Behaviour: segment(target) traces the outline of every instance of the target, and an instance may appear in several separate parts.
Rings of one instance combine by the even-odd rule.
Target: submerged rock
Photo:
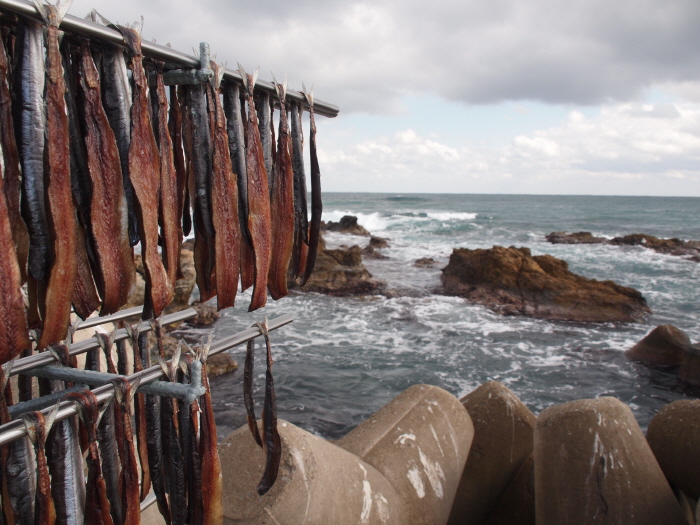
[[[435,260],[435,259],[427,257],[426,258],[422,258],[418,259],[414,262],[414,266],[420,268],[432,268],[439,262]]]
[[[658,326],[648,334],[638,343],[625,353],[629,358],[651,364],[664,366],[680,364],[683,358],[684,349],[692,342],[684,332],[673,325],[668,324]]]
[[[700,263],[700,241],[686,241],[676,238],[664,239],[649,235],[636,233],[611,239],[593,236],[590,232],[578,232],[574,233],[560,232],[553,232],[545,236],[546,240],[554,244],[606,244],[622,246],[642,246],[660,253],[678,256],[683,256],[690,255],[689,259]]]
[[[215,377],[236,371],[238,368],[238,363],[231,355],[225,352],[221,352],[208,358],[206,363],[207,373],[209,377]]]
[[[379,249],[389,247],[388,239],[374,236],[371,236],[369,244],[364,248],[362,250],[362,256],[365,257],[375,259],[387,259],[388,257],[377,251]]]
[[[476,303],[485,305],[499,313],[507,315],[525,315],[538,318],[587,322],[638,322],[651,311],[642,295],[634,289],[621,286],[612,281],[599,281],[583,277],[570,272],[566,262],[548,255],[532,256],[529,249],[495,246],[490,249],[476,249],[456,248],[451,255],[448,266],[443,269],[442,280],[444,294],[464,297]]]
[[[594,244],[607,243],[607,239],[600,237],[595,237],[589,232],[582,231],[582,232],[571,233],[563,232],[553,232],[545,236],[545,239],[549,242],[555,244]]]

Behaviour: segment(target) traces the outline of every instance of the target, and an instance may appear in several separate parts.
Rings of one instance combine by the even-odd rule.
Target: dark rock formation
[[[454,250],[442,275],[443,293],[465,297],[474,302],[485,305],[500,313],[508,315],[524,315],[539,318],[588,322],[637,322],[651,312],[645,300],[637,290],[618,285],[612,281],[599,281],[579,276],[569,271],[567,262],[548,255],[532,256],[529,249],[495,246],[491,249],[474,249],[458,248]]]
[[[375,259],[387,259],[388,257],[377,251],[379,249],[389,247],[388,239],[374,236],[371,236],[369,244],[364,248],[362,250],[362,256],[365,257]]]
[[[414,262],[414,266],[420,268],[433,268],[437,263],[436,259],[430,258],[420,258],[422,259],[418,259]]]
[[[606,244],[622,246],[642,246],[664,254],[680,256],[692,256],[688,259],[700,263],[700,241],[686,241],[676,238],[666,239],[662,239],[646,234],[633,234],[620,237],[616,237],[610,240],[600,237],[595,237],[589,232],[578,232],[569,234],[565,232],[554,232],[549,234],[545,237],[547,241],[556,244]]]
[[[637,344],[626,352],[627,356],[632,359],[650,364],[663,366],[680,364],[683,358],[683,354],[686,347],[692,343],[684,332],[672,325],[660,325],[654,329],[648,334]]]
[[[630,408],[618,400],[610,397],[602,397],[597,399],[575,401],[551,407],[542,412],[537,420],[534,439],[536,522],[541,525],[555,525],[579,523],[630,524],[644,525],[673,524],[683,525],[688,523]]]
[[[474,437],[467,461],[457,490],[448,525],[456,525],[464,523],[481,523],[495,508],[496,504],[518,471],[533,451],[533,432],[537,417],[506,387],[499,382],[487,382],[464,397],[461,401],[472,420],[474,427]],[[530,512],[534,514],[534,503]]]
[[[212,325],[215,321],[219,319],[220,314],[213,305],[196,301],[190,306],[197,311],[197,315],[193,318],[188,320],[188,324],[199,327]]]
[[[370,233],[362,226],[358,224],[358,217],[346,215],[341,218],[339,222],[330,221],[324,224],[324,230],[363,236],[370,236]]]
[[[552,232],[545,237],[548,242],[555,244],[591,244],[606,243],[608,239],[593,236],[590,232],[582,232],[584,231],[569,234],[565,232]]]
[[[373,278],[362,262],[362,249],[356,245],[349,248],[325,249],[325,241],[321,237],[314,270],[306,284],[301,288],[295,281],[289,280],[289,289],[299,289],[306,292],[316,292],[334,296],[366,295],[375,293],[385,286],[384,282]]]
[[[238,364],[231,355],[225,352],[221,352],[208,358],[206,363],[207,373],[209,377],[215,377],[236,371],[238,368]]]
[[[681,489],[694,499],[700,498],[700,470],[698,466],[700,462],[700,400],[677,400],[663,407],[650,422],[647,433],[647,440],[661,468],[669,481],[676,487]]]
[[[685,346],[683,357],[679,371],[679,378],[686,383],[695,387],[700,387],[700,343]]]

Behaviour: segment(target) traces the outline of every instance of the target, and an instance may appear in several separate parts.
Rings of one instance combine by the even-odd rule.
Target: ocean
[[[296,292],[253,313],[246,313],[251,291],[239,294],[236,306],[223,312],[213,329],[217,339],[239,331],[264,318],[290,313],[295,322],[272,333],[273,368],[279,417],[320,436],[333,439],[342,436],[409,386],[419,383],[437,385],[461,397],[488,380],[500,381],[513,391],[536,415],[549,406],[579,399],[613,395],[629,405],[644,430],[657,410],[671,401],[698,395],[678,382],[675,370],[656,370],[628,360],[623,354],[655,326],[670,323],[685,331],[693,342],[700,342],[699,300],[700,264],[638,247],[598,245],[552,245],[544,237],[552,231],[587,231],[607,237],[638,233],[700,241],[700,198],[498,195],[325,193],[323,219],[337,221],[344,215],[353,215],[374,235],[388,238],[390,246],[380,251],[389,259],[364,261],[373,276],[386,281],[391,295],[339,298]],[[489,248],[493,245],[527,247],[535,254],[548,254],[568,261],[570,270],[586,277],[613,281],[640,290],[654,312],[642,324],[552,322],[521,317],[505,317],[460,298],[437,295],[440,274],[454,247]],[[242,388],[245,346],[229,350],[240,365],[239,372],[211,380],[217,425],[221,438],[245,423]],[[259,418],[264,394],[264,349],[260,342],[256,349],[255,394]],[[369,238],[327,232],[325,238],[329,247],[355,244],[364,247]],[[431,269],[413,267],[414,260],[430,256],[439,263]]]

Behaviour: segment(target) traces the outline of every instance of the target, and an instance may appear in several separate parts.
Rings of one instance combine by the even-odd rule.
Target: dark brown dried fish
[[[85,141],[89,172],[93,190],[90,208],[91,228],[96,250],[98,281],[103,302],[100,314],[105,315],[116,312],[126,301],[135,283],[135,266],[127,228],[128,216],[127,202],[124,192],[120,158],[115,136],[102,105],[99,75],[90,51],[89,42],[83,38],[81,45],[81,82],[83,90]]]
[[[248,226],[252,237],[255,260],[255,281],[249,311],[253,311],[261,307],[265,306],[267,298],[267,280],[270,262],[271,240],[271,221],[270,204],[268,183],[254,102],[254,87],[256,78],[251,75],[247,75],[241,66],[240,71],[242,77],[246,80],[245,85],[248,95],[248,123],[246,129],[246,161],[248,180],[248,195],[249,209]]]
[[[272,366],[273,362],[271,354],[271,348],[267,323],[267,319],[262,323],[257,323],[265,340],[266,346],[267,361],[265,394],[264,405],[262,416],[263,430],[263,449],[266,454],[266,463],[265,470],[257,488],[258,495],[265,495],[274,484],[277,478],[281,457],[281,442],[277,427],[276,400],[272,372]]]
[[[46,111],[46,159],[45,168],[48,174],[46,191],[50,218],[49,222],[53,248],[53,261],[50,272],[45,300],[46,309],[43,321],[42,333],[37,347],[41,349],[65,339],[70,321],[70,312],[77,273],[76,240],[76,218],[72,194],[70,160],[70,139],[65,94],[66,89],[59,46],[59,34],[58,27],[67,10],[68,3],[59,6],[36,4],[47,25]]]
[[[243,388],[244,400],[247,416],[247,424],[257,444],[261,447],[263,446],[256,419],[253,395],[253,382],[254,360],[255,339],[248,340],[246,351],[246,358],[244,366]]]
[[[176,175],[177,209],[178,244],[181,245],[183,238],[183,223],[182,218],[184,217],[187,191],[187,173],[183,145],[183,122],[182,109],[179,100],[177,86],[170,86],[170,108],[168,126],[173,146],[173,155],[175,171]],[[179,279],[183,277],[180,265],[180,256],[177,257],[178,269],[177,275]],[[189,209],[186,214],[189,216]]]
[[[158,251],[158,197],[160,185],[160,165],[159,154],[150,120],[148,96],[148,82],[143,66],[143,56],[141,50],[141,36],[135,29],[119,27],[131,51],[131,62],[134,85],[133,101],[131,109],[131,122],[132,130],[129,154],[129,172],[138,202],[138,213],[144,265],[154,316],[158,318],[174,296],[173,284],[169,279]]]
[[[268,278],[268,288],[273,299],[277,300],[287,295],[287,275],[292,254],[294,239],[295,220],[294,209],[294,177],[291,154],[291,139],[289,131],[285,101],[286,93],[286,81],[285,84],[275,84],[280,105],[280,112],[279,131],[275,165],[276,171],[275,182],[271,197],[271,212],[274,219],[272,226],[272,254]]]
[[[314,269],[319,242],[322,213],[321,180],[320,170],[317,153],[315,115],[314,117],[313,87],[310,93],[303,91],[309,104],[310,126],[310,146],[311,188],[311,220],[309,226],[309,235],[308,254],[305,261],[303,277],[301,283],[302,287],[307,282]]]
[[[42,412],[32,412],[22,416],[27,430],[27,434],[34,445],[36,456],[37,486],[34,521],[35,525],[54,525],[56,520],[56,512],[51,491],[51,483],[46,452],[46,439],[56,414],[54,409],[46,420]]]
[[[232,168],[225,117],[220,98],[220,84],[224,69],[212,62],[211,67],[214,71],[214,85],[208,85],[209,99],[209,110],[213,118],[212,140],[213,144],[212,197],[212,214],[215,233],[216,261],[215,265],[217,289],[217,309],[221,310],[234,305],[238,286],[240,259],[241,236],[238,219],[238,190],[236,178]]]
[[[119,447],[119,454],[122,467],[122,507],[124,511],[123,525],[140,525],[140,498],[138,468],[133,440],[131,404],[132,396],[132,387],[127,379],[123,377],[116,377],[112,382],[114,389],[115,420],[118,422],[116,436]],[[138,381],[133,388],[138,388]]]
[[[201,417],[199,452],[201,460],[202,470],[201,482],[204,514],[203,525],[220,525],[223,520],[223,481],[220,460],[218,452],[216,427],[211,399],[211,393],[206,370],[206,362],[211,342],[211,338],[208,344],[201,350],[200,357],[202,364],[202,383],[206,390],[205,394],[200,397]]]

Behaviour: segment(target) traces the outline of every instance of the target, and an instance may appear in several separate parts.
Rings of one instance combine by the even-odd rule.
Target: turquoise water
[[[386,281],[396,293],[395,297],[333,298],[315,294],[294,294],[248,315],[249,292],[240,295],[235,308],[225,311],[214,329],[217,339],[243,329],[266,314],[271,317],[290,312],[296,321],[273,333],[274,372],[280,417],[325,437],[338,438],[413,383],[437,384],[460,397],[489,379],[504,382],[537,414],[552,404],[611,394],[630,405],[643,428],[661,406],[676,399],[694,395],[678,383],[673,371],[652,370],[627,360],[623,353],[656,325],[670,323],[684,330],[694,342],[700,341],[698,277],[700,264],[636,247],[593,245],[551,245],[543,237],[553,231],[587,231],[606,237],[635,233],[700,240],[700,198],[566,196],[365,194],[324,194],[324,220],[337,220],[344,214],[358,215],[360,223],[374,234],[390,239],[390,247],[382,251],[390,259],[365,261],[372,274]],[[654,312],[644,323],[632,325],[553,322],[517,317],[502,317],[481,306],[433,293],[453,247],[486,248],[495,245],[529,247],[534,254],[549,254],[568,261],[571,271],[596,279],[609,279],[640,290]],[[213,380],[217,422],[223,435],[244,423],[240,373]],[[328,233],[328,245],[365,245],[368,239]],[[256,373],[256,397],[261,408],[264,383],[263,353],[259,348]],[[413,268],[413,260],[428,256],[440,261],[434,270]],[[245,348],[239,347],[230,352],[243,365]]]

